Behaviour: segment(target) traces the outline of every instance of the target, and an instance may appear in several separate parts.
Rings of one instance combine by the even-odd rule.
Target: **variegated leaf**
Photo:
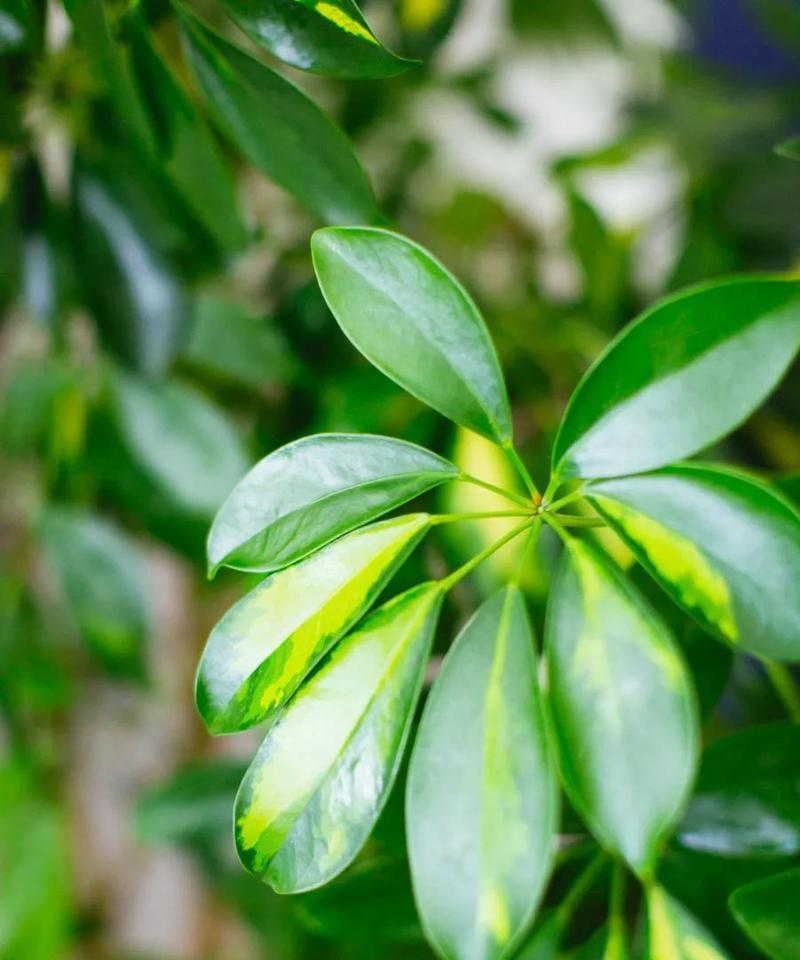
[[[654,960],[728,960],[728,956],[715,939],[689,911],[665,892],[661,887],[654,885],[647,890],[647,900],[649,924],[649,951],[647,955]]]

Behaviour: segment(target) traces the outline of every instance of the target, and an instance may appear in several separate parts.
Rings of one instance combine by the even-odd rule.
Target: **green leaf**
[[[208,540],[209,573],[224,565],[246,570],[276,571],[306,556],[332,540],[398,506],[458,474],[456,466],[424,448],[391,438],[367,435],[324,434],[302,438],[280,448],[260,461],[234,488],[216,515]]]
[[[649,949],[647,956],[657,960],[728,960],[727,956],[714,938],[689,911],[665,892],[661,887],[654,885],[647,889]]]
[[[118,372],[113,385],[115,417],[124,446],[140,469],[175,506],[188,514],[206,517],[213,515],[236,481],[247,468],[248,460],[238,436],[224,413],[196,389],[178,382],[152,383]]]
[[[292,194],[313,213],[329,223],[370,223],[379,218],[370,184],[345,135],[314,102],[280,75],[212,32],[183,12],[181,18],[192,64],[218,125],[251,163],[269,178]]]
[[[553,465],[560,477],[607,477],[646,471],[691,455],[719,440],[745,420],[777,385],[800,346],[800,281],[777,278],[742,277],[697,287],[659,302],[619,335],[584,377],[569,403],[554,446]]]
[[[784,158],[797,161],[800,161],[800,136],[795,136],[788,139],[775,146],[775,153]]]
[[[371,363],[413,395],[452,420],[498,442],[510,443],[512,428],[505,385],[494,347],[478,308],[457,280],[423,248],[397,233],[375,228],[331,228],[317,231],[311,239],[314,266],[323,295],[346,336]]]
[[[640,476],[595,482],[588,486],[585,493],[608,523],[618,532],[645,567],[674,600],[710,632],[740,650],[775,659],[800,661],[800,515],[791,503],[763,483],[730,470],[687,463]]]
[[[703,754],[697,785],[677,835],[682,845],[694,850],[718,856],[753,857],[800,855],[800,725],[779,723],[762,725],[740,731],[712,743]]]
[[[159,375],[165,372],[188,332],[191,320],[191,303],[176,268],[153,241],[145,225],[126,204],[118,186],[97,168],[93,169],[79,161],[73,172],[73,204],[76,217],[77,262],[86,300],[97,322],[101,337],[120,359],[146,374]]]
[[[237,603],[220,621],[210,635],[197,674],[196,699],[199,711],[212,733],[226,733],[246,728],[262,721],[285,703],[319,659],[359,620],[430,527],[427,514],[414,514],[377,523],[339,539],[300,563],[272,575]]]
[[[395,0],[398,18],[402,34],[404,52],[408,52],[413,56],[423,58],[429,57],[450,32],[457,19],[464,4],[462,0]]]
[[[772,960],[800,960],[800,869],[793,869],[764,879],[740,888],[734,892],[729,901],[731,910],[737,921],[756,945]]]
[[[503,957],[531,920],[550,872],[554,852],[558,815],[558,785],[547,739],[543,708],[538,691],[533,637],[521,593],[516,586],[507,586],[482,605],[460,634],[445,659],[428,700],[413,750],[407,789],[407,824],[410,857],[416,898],[429,939],[442,957],[477,960]]]
[[[393,54],[380,43],[353,0],[223,0],[224,8],[240,27],[255,40],[285,62],[311,72],[341,78],[384,78],[403,73],[417,65],[417,61],[406,60]]]
[[[442,596],[439,584],[427,582],[393,599],[376,611],[333,651],[329,659],[299,692],[272,727],[240,787],[235,813],[237,852],[246,868],[282,893],[294,893],[316,888],[336,876],[351,862],[365,842],[385,802],[397,772],[423,679]]]
[[[135,829],[138,839],[146,843],[163,844],[181,844],[204,843],[225,835],[230,828],[230,810],[240,781],[245,771],[245,765],[238,760],[212,759],[205,761],[198,761],[180,768],[164,781],[138,797],[135,813]]]
[[[640,876],[650,875],[661,844],[681,810],[693,777],[697,750],[695,704],[685,665],[666,626],[610,562],[588,543],[570,539],[551,593],[547,619],[546,642],[550,701],[563,780],[572,803],[601,842],[619,853]]]
[[[139,88],[153,134],[153,154],[162,172],[168,177],[191,212],[221,250],[231,254],[238,251],[246,242],[246,234],[236,212],[236,198],[231,175],[212,136],[194,105],[157,52],[151,41],[141,8],[137,6],[126,19],[131,48],[131,70]]]
[[[140,677],[144,671],[144,644],[149,630],[144,559],[137,547],[115,527],[102,518],[80,510],[50,508],[43,518],[41,530],[42,543],[47,557],[59,581],[76,626],[100,661],[111,671]]]

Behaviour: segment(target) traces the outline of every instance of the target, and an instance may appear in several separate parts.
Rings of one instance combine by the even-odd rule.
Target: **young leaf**
[[[442,595],[437,583],[425,583],[393,599],[376,611],[334,651],[326,663],[297,694],[269,732],[240,787],[235,810],[237,852],[246,868],[281,893],[295,893],[321,886],[344,869],[363,846],[383,806],[396,775],[422,683]]]
[[[536,662],[530,625],[519,588],[507,586],[484,604],[464,628],[445,659],[427,703],[412,755],[407,788],[407,824],[410,862],[417,903],[429,938],[441,956],[463,960],[490,960],[504,956],[531,919],[552,866],[558,815],[558,790],[536,678]]]
[[[508,400],[500,366],[485,324],[475,304],[454,277],[422,247],[393,232],[375,228],[330,228],[317,231],[312,238],[312,255],[317,278],[326,301],[346,336],[369,361],[403,388],[450,419],[500,443],[508,443],[512,430]]]
[[[774,875],[739,888],[732,895],[729,902],[731,910],[737,921],[756,945],[772,960],[800,960],[800,869],[794,869]]]
[[[602,843],[619,852],[640,876],[650,875],[661,844],[682,807],[693,776],[697,746],[695,704],[685,667],[668,629],[616,569],[593,546],[573,539],[565,551],[551,594],[547,617],[546,652],[549,677],[549,696],[565,787],[573,804]]]
[[[777,278],[742,277],[697,287],[660,302],[619,335],[578,385],[564,416],[553,450],[553,469],[562,477],[599,478],[648,471],[691,455],[722,438],[752,413],[779,382],[800,346],[800,281]]]
[[[459,474],[458,468],[441,457],[414,444],[376,435],[320,434],[292,442],[262,459],[236,486],[220,508],[209,534],[207,551],[210,574],[223,565],[246,570],[275,571],[294,562],[340,536]]]
[[[234,606],[211,632],[197,674],[196,697],[198,709],[212,733],[230,733],[259,723],[285,703],[319,659],[360,619],[430,526],[427,514],[414,514],[378,523],[349,534],[298,564],[270,576]]]
[[[416,66],[418,62],[398,57],[385,48],[376,37],[353,0],[223,0],[224,7],[233,20],[255,40],[285,62],[304,70],[334,77],[354,79],[367,78],[379,79],[398,75]]]
[[[77,627],[96,656],[110,671],[138,677],[144,673],[143,646],[149,629],[144,562],[137,548],[118,530],[104,519],[82,511],[50,508],[43,519],[41,534],[44,550],[60,583]]]
[[[788,501],[762,483],[729,470],[686,463],[641,476],[594,482],[585,490],[589,499],[671,597],[705,628],[735,647],[763,657],[800,661],[800,514]]]
[[[704,752],[697,784],[678,833],[681,845],[697,851],[718,856],[750,857],[791,856],[800,854],[800,725],[777,722],[739,731],[712,743]]]
[[[280,75],[212,32],[184,12],[181,17],[192,63],[216,121],[251,163],[322,219],[330,223],[370,223],[379,218],[371,188],[347,138],[317,105]]]
[[[647,890],[649,950],[647,956],[655,960],[729,960],[715,939],[688,910],[671,897],[660,886],[652,885]]]

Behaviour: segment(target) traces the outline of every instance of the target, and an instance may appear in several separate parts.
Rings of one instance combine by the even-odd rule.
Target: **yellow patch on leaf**
[[[315,9],[320,15],[324,17],[344,31],[374,44],[379,43],[367,28],[352,17],[339,7],[329,2],[321,2],[316,4]]]
[[[421,33],[429,29],[446,9],[447,0],[403,0],[401,11],[401,24],[406,31]]]

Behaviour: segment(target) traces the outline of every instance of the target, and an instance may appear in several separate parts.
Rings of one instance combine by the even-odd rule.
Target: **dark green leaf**
[[[222,565],[248,570],[273,571],[289,565],[350,530],[377,517],[458,474],[456,466],[419,446],[390,438],[369,435],[321,434],[292,442],[262,459],[236,486],[218,511],[208,538],[208,561],[211,574]]]
[[[325,75],[344,78],[384,78],[402,73],[416,66],[416,62],[403,59],[392,54],[377,39],[353,0],[223,0],[224,8],[244,31],[282,60],[298,68]]]
[[[569,798],[601,841],[621,854],[635,871],[644,877],[652,871],[659,848],[680,813],[693,777],[697,747],[695,704],[684,663],[666,626],[607,559],[587,543],[571,539],[552,590],[547,617],[546,647],[549,679],[549,695],[564,782]]]
[[[413,56],[422,58],[428,57],[449,34],[463,6],[463,0],[395,0],[397,8],[398,17],[403,39],[403,49]]]
[[[696,788],[678,832],[679,840],[685,847],[721,856],[788,856],[800,853],[800,725],[767,724],[740,731],[715,742],[704,753]]]
[[[772,876],[740,888],[730,897],[730,907],[736,919],[757,946],[772,960],[800,960],[800,868]]]
[[[508,400],[502,374],[490,336],[475,304],[454,277],[423,248],[397,233],[375,228],[331,228],[318,231],[312,237],[312,253],[317,277],[325,299],[348,339],[381,371],[428,405],[460,424],[501,443],[509,443],[512,430]]]
[[[665,892],[661,887],[654,885],[647,890],[649,950],[647,956],[655,960],[728,960],[727,956],[714,938],[689,911]]]
[[[764,484],[734,471],[686,463],[649,474],[593,483],[587,489],[587,496],[671,597],[706,628],[738,649],[776,659],[800,661],[800,515],[788,501]]]
[[[412,872],[417,902],[428,937],[441,956],[461,960],[488,960],[504,956],[531,920],[552,866],[558,817],[558,784],[546,734],[543,709],[538,692],[533,637],[520,590],[510,585],[485,602],[457,638],[443,664],[427,702],[413,752],[407,788],[407,824]]]
[[[193,66],[218,124],[254,166],[294,196],[320,218],[331,223],[371,223],[379,217],[370,185],[346,137],[319,107],[279,74],[221,38],[187,15],[183,15],[182,20]]]
[[[791,160],[800,161],[800,136],[795,136],[784,141],[775,147],[775,151],[778,155]]]
[[[81,511],[51,508],[46,514],[42,524],[42,541],[46,554],[59,581],[77,627],[101,662],[111,670],[125,674],[141,675],[144,669],[144,644],[148,631],[145,570],[143,559],[137,547],[118,530],[102,518]]]
[[[215,627],[210,636],[198,670],[196,696],[199,711],[212,733],[225,733],[243,729],[262,721],[285,703],[319,659],[359,620],[429,528],[429,517],[422,513],[384,521],[352,532],[299,563],[270,576],[234,606]]]
[[[284,894],[317,888],[338,874],[351,862],[365,842],[387,798],[398,769],[422,683],[442,596],[439,584],[427,582],[393,599],[375,612],[333,651],[329,659],[299,692],[272,727],[240,787],[235,813],[237,850],[246,868]]]
[[[800,346],[800,281],[778,278],[743,277],[698,287],[661,301],[620,334],[581,381],[568,406],[553,449],[553,469],[563,477],[607,477],[646,471],[694,454],[729,433],[753,412],[779,382]]]

